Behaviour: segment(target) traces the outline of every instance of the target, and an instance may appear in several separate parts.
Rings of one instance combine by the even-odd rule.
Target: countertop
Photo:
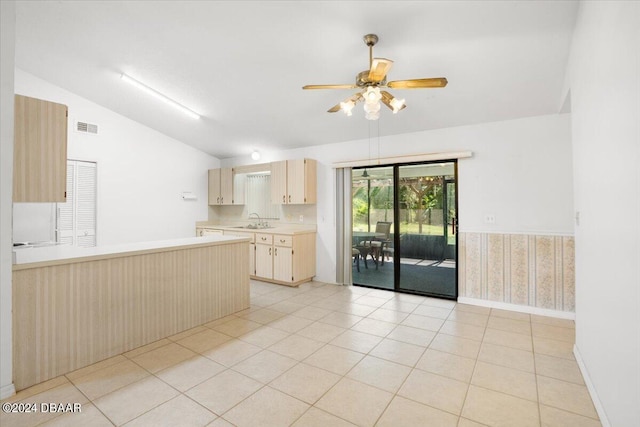
[[[245,237],[215,235],[209,236],[184,238],[167,240],[129,243],[124,244],[100,246],[85,248],[67,245],[61,245],[41,247],[18,248],[13,250],[13,270],[41,267],[60,264],[89,261],[158,252],[175,250],[181,248],[201,247],[215,245],[228,244],[250,240]]]
[[[239,228],[239,226],[247,224],[224,225],[220,224],[214,224],[206,222],[196,222],[196,227],[216,229],[237,232],[257,233],[291,235],[316,233],[317,229],[316,225],[290,224],[277,224],[269,228],[259,228],[255,229],[251,228]]]

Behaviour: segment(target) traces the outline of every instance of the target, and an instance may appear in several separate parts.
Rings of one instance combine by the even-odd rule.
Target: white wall
[[[11,234],[13,158],[13,139],[14,107],[13,87],[14,83],[15,21],[15,3],[11,1],[1,1],[0,6],[0,25],[1,29],[0,40],[1,45],[0,62],[1,66],[0,73],[0,233],[2,237],[0,241],[0,399],[7,397],[15,392],[12,382],[12,322],[11,311],[12,249]]]
[[[69,106],[68,159],[97,161],[98,178],[97,199],[97,241],[100,245],[195,236],[195,221],[207,220],[208,213],[207,194],[207,170],[219,166],[219,160],[211,156],[76,95],[20,70],[15,71],[15,92],[20,94],[64,104]],[[99,135],[82,134],[75,131],[74,120],[98,124]],[[183,201],[180,194],[187,190],[197,195],[197,201]],[[21,230],[28,216],[14,218],[14,230]],[[29,207],[21,206],[21,213]]]
[[[459,160],[458,170],[460,231],[543,234],[573,234],[573,221],[570,116],[562,114],[405,134],[380,138],[380,157],[427,153],[462,151],[473,151],[473,158]],[[317,280],[335,282],[336,261],[335,218],[335,179],[332,164],[338,161],[368,159],[370,151],[374,160],[378,157],[378,141],[376,137],[370,144],[368,139],[263,154],[262,162],[305,157],[318,160],[318,188],[317,219],[318,234],[317,253]],[[223,166],[232,166],[252,163],[248,157],[222,160]],[[495,214],[496,224],[484,224],[485,213]]]
[[[576,352],[583,362],[595,399],[605,426],[640,426],[640,121],[640,2],[606,2],[582,2],[578,16],[568,69],[568,79],[571,96],[574,171],[575,209],[580,212],[580,223],[576,228]]]

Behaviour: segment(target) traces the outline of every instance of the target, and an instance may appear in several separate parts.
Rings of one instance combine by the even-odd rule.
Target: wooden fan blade
[[[314,89],[350,89],[357,88],[357,86],[353,84],[339,84],[335,85],[306,85],[301,88],[305,90]]]
[[[343,102],[353,101],[354,103],[358,103],[359,101],[363,99],[362,94],[361,93],[357,93],[352,96],[344,100]],[[327,112],[332,113],[339,111],[340,111],[341,107],[339,102],[338,104],[327,110]]]
[[[393,65],[393,61],[383,58],[373,58],[370,69],[368,78],[370,82],[378,83],[384,80],[387,74]]]
[[[356,93],[350,98],[349,99],[353,101],[355,103],[357,103],[363,100],[364,99],[362,93]]]
[[[441,88],[446,86],[448,82],[446,78],[442,77],[440,78],[429,78],[419,79],[403,80],[388,82],[387,87],[395,89],[408,89],[431,88]]]

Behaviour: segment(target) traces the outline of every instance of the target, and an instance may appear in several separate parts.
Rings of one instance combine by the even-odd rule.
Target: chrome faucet
[[[249,214],[248,216],[249,220],[253,214],[254,215],[258,218],[258,224],[257,222],[256,227],[258,227],[262,226],[262,221],[259,215],[260,214],[258,214],[254,212]]]

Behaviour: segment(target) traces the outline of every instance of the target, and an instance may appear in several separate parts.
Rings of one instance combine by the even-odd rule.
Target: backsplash
[[[308,225],[317,223],[317,205],[312,204],[308,205],[279,205],[279,219],[263,219],[270,224],[303,224]],[[228,206],[209,206],[209,214],[208,221],[219,224],[256,221],[255,219],[249,220],[248,217],[249,214],[246,205]],[[302,221],[299,220],[302,215]]]
[[[458,272],[460,296],[568,312],[575,312],[575,276],[574,257],[575,245],[573,236],[473,233],[460,232],[459,237]]]

